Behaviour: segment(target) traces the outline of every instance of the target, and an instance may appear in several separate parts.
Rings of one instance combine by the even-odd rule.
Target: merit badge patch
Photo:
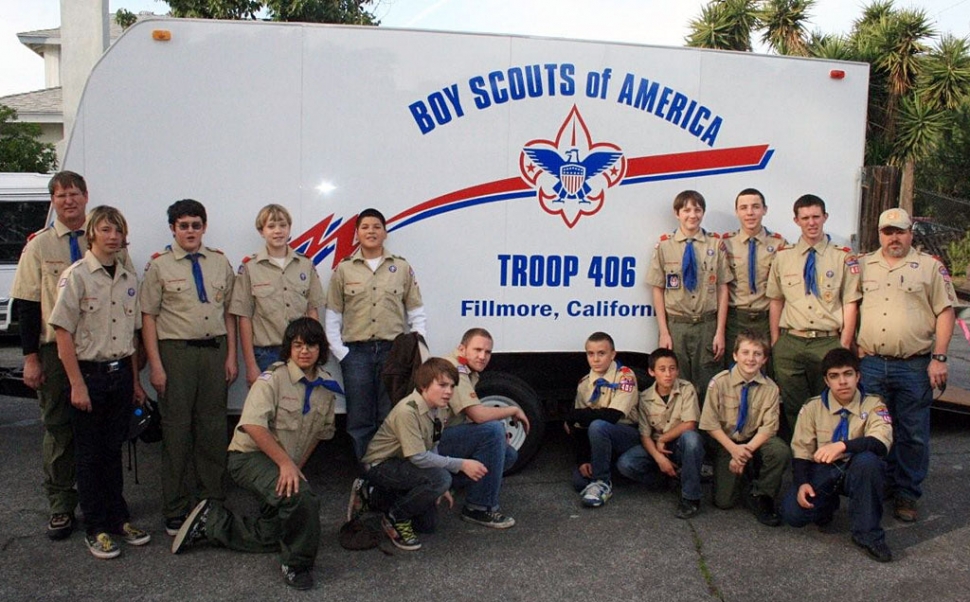
[[[951,278],[949,273],[945,267],[941,265],[939,269],[939,272],[943,278],[945,282],[950,282]]]
[[[62,288],[66,286],[67,282],[66,278],[62,278],[59,280],[58,287],[61,288]]]
[[[666,279],[666,289],[680,289],[680,279],[679,275],[675,274],[667,274]]]

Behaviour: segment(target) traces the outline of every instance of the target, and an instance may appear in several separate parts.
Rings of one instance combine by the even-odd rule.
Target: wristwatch
[[[930,359],[945,363],[946,361],[947,363],[947,355],[943,354],[932,354]]]

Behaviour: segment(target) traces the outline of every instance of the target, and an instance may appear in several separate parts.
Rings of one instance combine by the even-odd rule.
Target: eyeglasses
[[[293,341],[291,344],[291,349],[299,351],[310,351],[315,350],[320,348],[319,344],[310,344],[300,341]]]
[[[432,440],[433,444],[437,444],[440,440],[443,426],[441,420],[436,417],[433,420],[433,435]]]
[[[203,230],[204,226],[203,222],[199,221],[195,221],[191,222],[176,222],[176,228],[181,231],[194,230]]]

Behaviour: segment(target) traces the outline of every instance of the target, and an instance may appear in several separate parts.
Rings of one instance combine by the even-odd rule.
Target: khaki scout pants
[[[279,552],[281,562],[289,567],[310,568],[314,563],[320,539],[319,497],[311,491],[309,482],[301,482],[299,492],[289,497],[279,497],[275,490],[279,475],[279,467],[262,452],[230,452],[228,462],[230,474],[237,484],[255,494],[260,502],[260,513],[257,518],[235,516],[220,503],[213,504],[206,519],[206,539],[233,550],[255,553]]]
[[[226,466],[227,432],[226,418],[227,388],[224,365],[227,352],[225,337],[220,337],[219,347],[194,347],[181,340],[159,340],[159,352],[167,376],[166,395],[159,400],[163,430],[162,463],[163,512],[166,518],[184,517],[192,507],[193,493],[200,499],[222,500],[225,496],[223,480]],[[189,479],[194,476],[198,491],[193,492]]]
[[[73,514],[78,502],[78,495],[75,485],[75,451],[73,433],[71,423],[71,410],[69,381],[57,353],[56,343],[40,345],[39,354],[44,376],[44,384],[37,390],[43,426],[43,456],[44,488],[47,495],[51,514],[64,513]]]
[[[726,509],[734,507],[737,503],[743,487],[743,481],[748,478],[751,482],[751,495],[765,495],[777,500],[785,471],[791,460],[791,453],[788,445],[778,437],[772,437],[756,451],[753,458],[749,461],[743,474],[738,476],[729,470],[731,456],[724,447],[715,443],[717,450],[715,463],[714,504],[719,508]]]
[[[677,357],[680,378],[690,381],[697,391],[700,405],[703,406],[708,385],[711,379],[723,369],[723,361],[715,361],[712,345],[717,326],[716,316],[712,316],[704,321],[693,323],[686,323],[673,316],[668,316],[668,328],[672,337],[673,350]]]
[[[828,351],[842,347],[838,336],[814,338],[802,338],[786,333],[782,334],[772,350],[776,380],[781,392],[784,414],[787,425],[787,438],[790,442],[798,414],[801,408],[810,398],[820,394],[825,387],[824,378],[820,366],[822,359]]]

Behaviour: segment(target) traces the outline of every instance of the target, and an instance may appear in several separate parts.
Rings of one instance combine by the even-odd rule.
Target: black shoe
[[[682,498],[678,506],[675,516],[680,519],[689,519],[694,517],[700,513],[700,500],[691,500],[684,498]]]
[[[69,513],[53,513],[50,518],[47,529],[47,534],[50,539],[56,541],[65,539],[69,537],[73,531],[75,526],[75,520],[73,514]]]
[[[167,518],[164,521],[165,529],[168,536],[172,537],[176,536],[186,519],[185,515],[177,517]]]
[[[509,516],[504,515],[497,511],[475,510],[465,506],[461,513],[461,519],[470,522],[494,529],[506,529],[515,525],[515,519]]]
[[[854,544],[864,549],[869,556],[878,562],[885,563],[892,561],[892,552],[883,539],[869,544],[864,543],[853,536],[852,540]]]
[[[291,587],[298,590],[310,590],[313,586],[312,568],[303,567],[290,567],[284,564],[281,566],[284,582]]]
[[[895,518],[903,522],[914,522],[918,519],[917,502],[914,500],[897,494],[894,499],[894,509],[893,514]]]
[[[751,495],[751,505],[759,523],[772,527],[778,527],[781,523],[781,518],[775,510],[774,500],[770,496],[764,495]]]
[[[206,539],[206,523],[208,514],[211,507],[209,500],[201,500],[188,516],[175,536],[171,548],[172,554],[177,554],[185,548]]]

